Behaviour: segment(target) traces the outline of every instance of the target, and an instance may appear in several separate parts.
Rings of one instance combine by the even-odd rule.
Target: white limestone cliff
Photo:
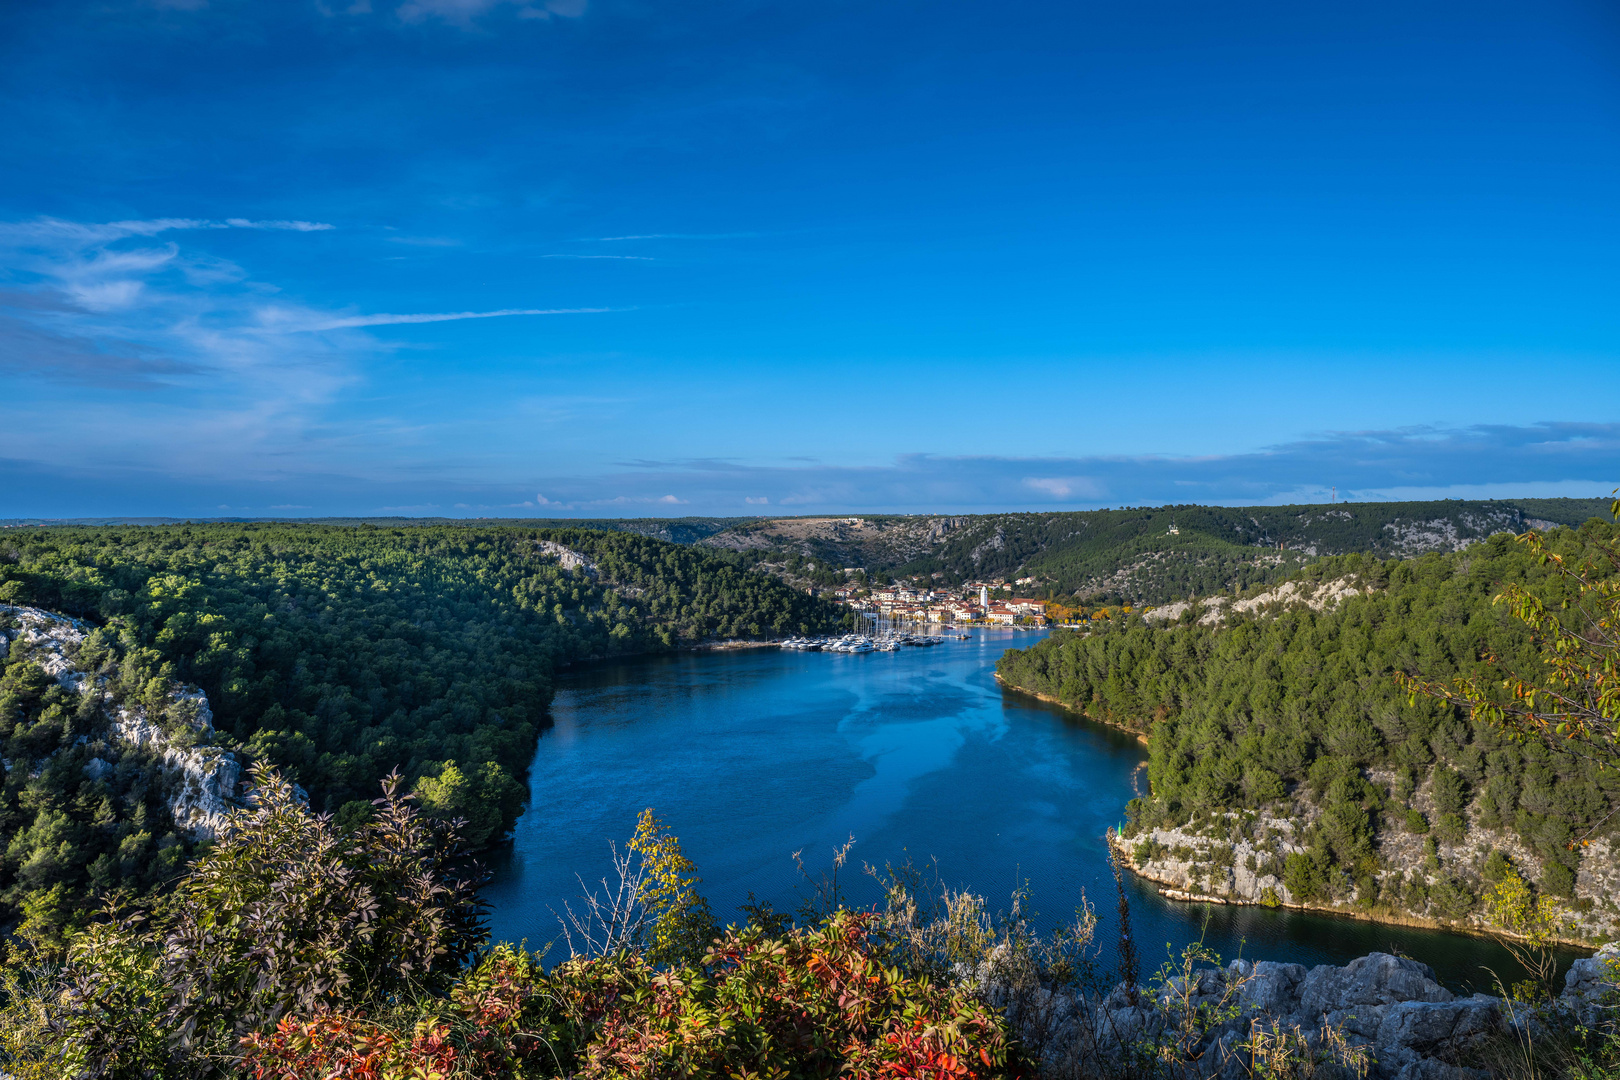
[[[157,771],[157,779],[169,792],[168,805],[178,828],[197,840],[215,839],[231,809],[238,805],[237,790],[242,770],[233,753],[211,744],[214,735],[213,715],[204,691],[192,686],[177,685],[160,710],[169,726],[160,724],[145,704],[116,701],[103,679],[81,667],[78,657],[90,628],[77,620],[29,606],[0,605],[0,616],[9,616],[10,629],[0,629],[0,655],[36,663],[47,676],[69,690],[97,696],[108,724],[106,741],[112,758],[92,757],[85,768],[93,780],[112,771],[125,754],[143,754]]]

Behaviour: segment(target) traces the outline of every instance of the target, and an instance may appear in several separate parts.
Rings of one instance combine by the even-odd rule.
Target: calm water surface
[[[650,806],[669,824],[703,877],[702,889],[721,921],[737,919],[749,893],[791,912],[807,891],[791,857],[799,850],[813,876],[828,870],[834,846],[855,837],[844,879],[855,901],[872,902],[880,893],[858,866],[904,862],[934,865],[945,884],[973,889],[1001,908],[1026,883],[1043,923],[1070,919],[1084,895],[1099,909],[1104,964],[1112,965],[1116,898],[1103,837],[1145,778],[1145,749],[1132,738],[997,686],[991,672],[1004,649],[1034,644],[1038,634],[983,630],[968,641],[885,654],[843,655],[761,649],[678,655],[591,666],[564,676],[530,774],[531,805],[517,824],[513,843],[493,860],[492,927],[497,938],[539,945],[559,937],[558,912],[611,870],[609,843],[630,837],[639,811]],[[1483,939],[1304,913],[1165,901],[1147,883],[1127,879],[1133,919],[1146,970],[1201,934],[1222,956],[1337,964],[1374,950],[1401,952],[1429,963],[1455,989],[1489,989],[1485,964],[1511,979],[1516,968],[1505,951]]]

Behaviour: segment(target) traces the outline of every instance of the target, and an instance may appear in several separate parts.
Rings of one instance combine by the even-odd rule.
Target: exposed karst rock
[[[1187,1076],[1241,1080],[1257,1075],[1253,1043],[1292,1034],[1317,1052],[1337,1046],[1364,1059],[1372,1080],[1486,1080],[1488,1074],[1469,1065],[1486,1042],[1519,1026],[1531,1038],[1559,1025],[1614,1023],[1620,986],[1620,946],[1610,945],[1592,958],[1575,962],[1561,997],[1538,1011],[1483,994],[1461,997],[1440,984],[1428,964],[1376,952],[1336,967],[1236,960],[1222,969],[1205,967],[1156,987],[1129,992],[1122,983],[1100,999],[1036,989],[1019,992],[996,978],[992,963],[980,977],[985,990],[1016,1026],[1025,1045],[1061,1074],[1096,1072],[1098,1065],[1118,1067],[1133,1053],[1174,1043],[1192,1063]],[[1201,1013],[1215,1022],[1184,1025],[1187,1015]]]
[[[196,840],[214,839],[234,805],[242,770],[233,753],[214,744],[213,715],[205,694],[193,686],[175,685],[156,704],[124,699],[109,687],[108,680],[82,667],[78,658],[90,628],[80,621],[32,607],[0,605],[0,613],[15,625],[0,632],[0,649],[14,662],[22,660],[36,664],[46,675],[67,689],[98,696],[105,727],[98,735],[101,746],[84,768],[93,780],[112,772],[127,757],[135,758],[163,789],[176,827]]]
[[[598,566],[582,553],[554,541],[536,541],[536,546],[541,555],[556,558],[561,568],[566,571],[580,571],[593,579],[598,573]]]
[[[1177,900],[1358,911],[1354,901],[1364,898],[1358,885],[1346,882],[1344,894],[1331,898],[1294,896],[1285,883],[1284,868],[1288,856],[1305,852],[1308,833],[1321,808],[1301,791],[1291,799],[1258,812],[1233,813],[1177,828],[1144,828],[1113,840],[1129,870],[1162,886],[1161,895]],[[1508,830],[1482,828],[1476,821],[1461,836],[1442,840],[1392,827],[1379,830],[1374,842],[1380,868],[1373,876],[1381,908],[1412,918],[1485,930],[1490,924],[1482,905],[1473,899],[1488,888],[1483,869],[1494,851],[1509,856],[1519,872],[1535,880],[1543,874],[1543,860]],[[1572,896],[1560,901],[1561,923],[1559,936],[1570,942],[1594,944],[1620,936],[1620,868],[1612,838],[1602,836],[1582,847]],[[1428,807],[1422,790],[1413,798],[1416,804]]]
[[[1373,591],[1352,575],[1324,582],[1293,581],[1238,599],[1218,595],[1195,601],[1178,601],[1148,611],[1143,617],[1150,622],[1178,620],[1189,608],[1198,611],[1197,622],[1204,625],[1218,625],[1231,613],[1274,613],[1292,608],[1306,608],[1318,612],[1331,609],[1347,598]]]

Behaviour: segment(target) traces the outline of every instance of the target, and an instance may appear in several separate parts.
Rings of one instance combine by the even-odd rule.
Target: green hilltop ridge
[[[1532,883],[1558,906],[1561,936],[1592,943],[1620,938],[1620,774],[1600,761],[1536,739],[1521,739],[1446,702],[1410,695],[1395,676],[1408,671],[1441,682],[1468,675],[1499,686],[1488,656],[1508,670],[1535,670],[1541,662],[1531,631],[1493,598],[1509,583],[1520,583],[1554,607],[1575,598],[1568,581],[1504,533],[1459,551],[1388,560],[1365,554],[1327,557],[1293,573],[1282,586],[1255,588],[1105,624],[1087,633],[1058,632],[1029,649],[1008,651],[997,665],[1002,684],[1062,702],[1093,719],[1144,734],[1150,747],[1149,796],[1131,803],[1121,842],[1136,870],[1184,894],[1274,905],[1284,903],[1472,926],[1488,923],[1483,896],[1510,872]],[[1616,526],[1596,520],[1550,533],[1550,545],[1572,565],[1616,538]]]

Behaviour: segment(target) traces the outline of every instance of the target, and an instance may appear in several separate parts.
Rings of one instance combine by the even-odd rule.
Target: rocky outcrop
[[[37,664],[47,676],[69,689],[78,690],[83,677],[73,662],[88,629],[82,622],[35,608],[0,604],[0,615],[8,616],[13,625],[10,629],[0,629],[0,656],[12,656],[15,649],[15,658],[25,658]]]
[[[1566,974],[1565,985],[1561,998],[1585,1026],[1594,1027],[1608,1015],[1612,1015],[1609,999],[1616,986],[1620,984],[1620,943],[1609,943],[1589,958],[1577,959]]]
[[[185,736],[179,739],[151,720],[145,706],[116,706],[112,726],[117,742],[148,752],[170,789],[169,806],[177,827],[195,839],[215,839],[224,827],[229,813],[240,805],[237,795],[242,770],[233,753],[212,745],[200,745],[191,740],[208,740],[213,736],[212,715],[205,696],[198,690],[176,690],[165,713],[181,713]]]
[[[106,681],[83,667],[78,659],[90,628],[82,622],[36,608],[0,605],[0,612],[13,626],[0,632],[3,656],[30,661],[65,688],[98,697],[106,724],[104,756],[91,757],[84,768],[93,780],[114,770],[125,756],[138,755],[167,794],[167,801],[177,828],[198,840],[213,839],[224,825],[227,814],[237,805],[241,768],[233,753],[214,744],[213,716],[206,695],[196,687],[179,685],[157,706],[119,700]]]
[[[1190,609],[1201,611],[1196,620],[1201,625],[1218,625],[1231,613],[1253,614],[1277,612],[1295,608],[1304,608],[1319,612],[1332,609],[1345,599],[1372,592],[1352,575],[1325,582],[1289,581],[1246,597],[1212,596],[1199,600],[1170,603],[1146,612],[1143,617],[1149,621],[1175,621]]]
[[[1141,876],[1165,886],[1160,892],[1170,899],[1269,906],[1297,906],[1297,902],[1284,885],[1282,863],[1287,855],[1305,850],[1301,838],[1310,818],[1262,815],[1247,823],[1234,815],[1228,822],[1228,830],[1218,836],[1177,829],[1148,829],[1127,839],[1111,837],[1127,866]]]
[[[537,541],[536,546],[541,555],[556,558],[564,571],[580,571],[591,578],[597,576],[598,566],[584,554],[561,544],[550,541]]]
[[[1500,508],[1458,512],[1453,518],[1439,518],[1427,520],[1398,520],[1385,524],[1386,546],[1396,554],[1410,556],[1432,551],[1455,552],[1498,532],[1517,532],[1524,528],[1543,528],[1553,523],[1526,518],[1516,509]]]
[[[1161,885],[1160,894],[1171,900],[1297,907],[1365,916],[1367,910],[1349,904],[1302,899],[1291,894],[1283,877],[1287,856],[1306,851],[1306,836],[1321,811],[1308,797],[1300,793],[1261,812],[1229,812],[1178,828],[1151,828],[1109,838],[1125,865],[1137,875]],[[1460,837],[1440,841],[1431,833],[1422,837],[1391,825],[1380,829],[1373,843],[1380,867],[1376,874],[1380,917],[1476,930],[1490,930],[1490,923],[1478,904],[1458,906],[1458,888],[1465,885],[1475,896],[1486,887],[1479,877],[1491,852],[1501,852],[1532,879],[1541,877],[1542,860],[1509,831],[1485,829],[1475,820]],[[1559,936],[1569,943],[1590,945],[1620,937],[1620,865],[1613,837],[1599,837],[1581,848],[1573,896],[1561,905]],[[1429,806],[1421,790],[1413,799],[1414,805]],[[1391,777],[1375,774],[1370,779],[1387,784]]]
[[[1057,1075],[1092,1075],[1117,1069],[1144,1055],[1188,1077],[1246,1080],[1265,1071],[1256,1060],[1278,1044],[1378,1080],[1486,1080],[1476,1055],[1490,1040],[1518,1029],[1534,1037],[1552,1027],[1578,1022],[1592,1026],[1615,1023],[1620,990],[1620,948],[1612,946],[1572,968],[1562,997],[1535,1010],[1485,995],[1457,996],[1439,983],[1428,964],[1377,952],[1337,967],[1237,960],[1223,968],[1198,968],[1150,988],[1118,986],[1101,999],[1037,989],[1020,993],[986,973],[980,980],[992,1001],[1007,1012],[1025,1043]]]

